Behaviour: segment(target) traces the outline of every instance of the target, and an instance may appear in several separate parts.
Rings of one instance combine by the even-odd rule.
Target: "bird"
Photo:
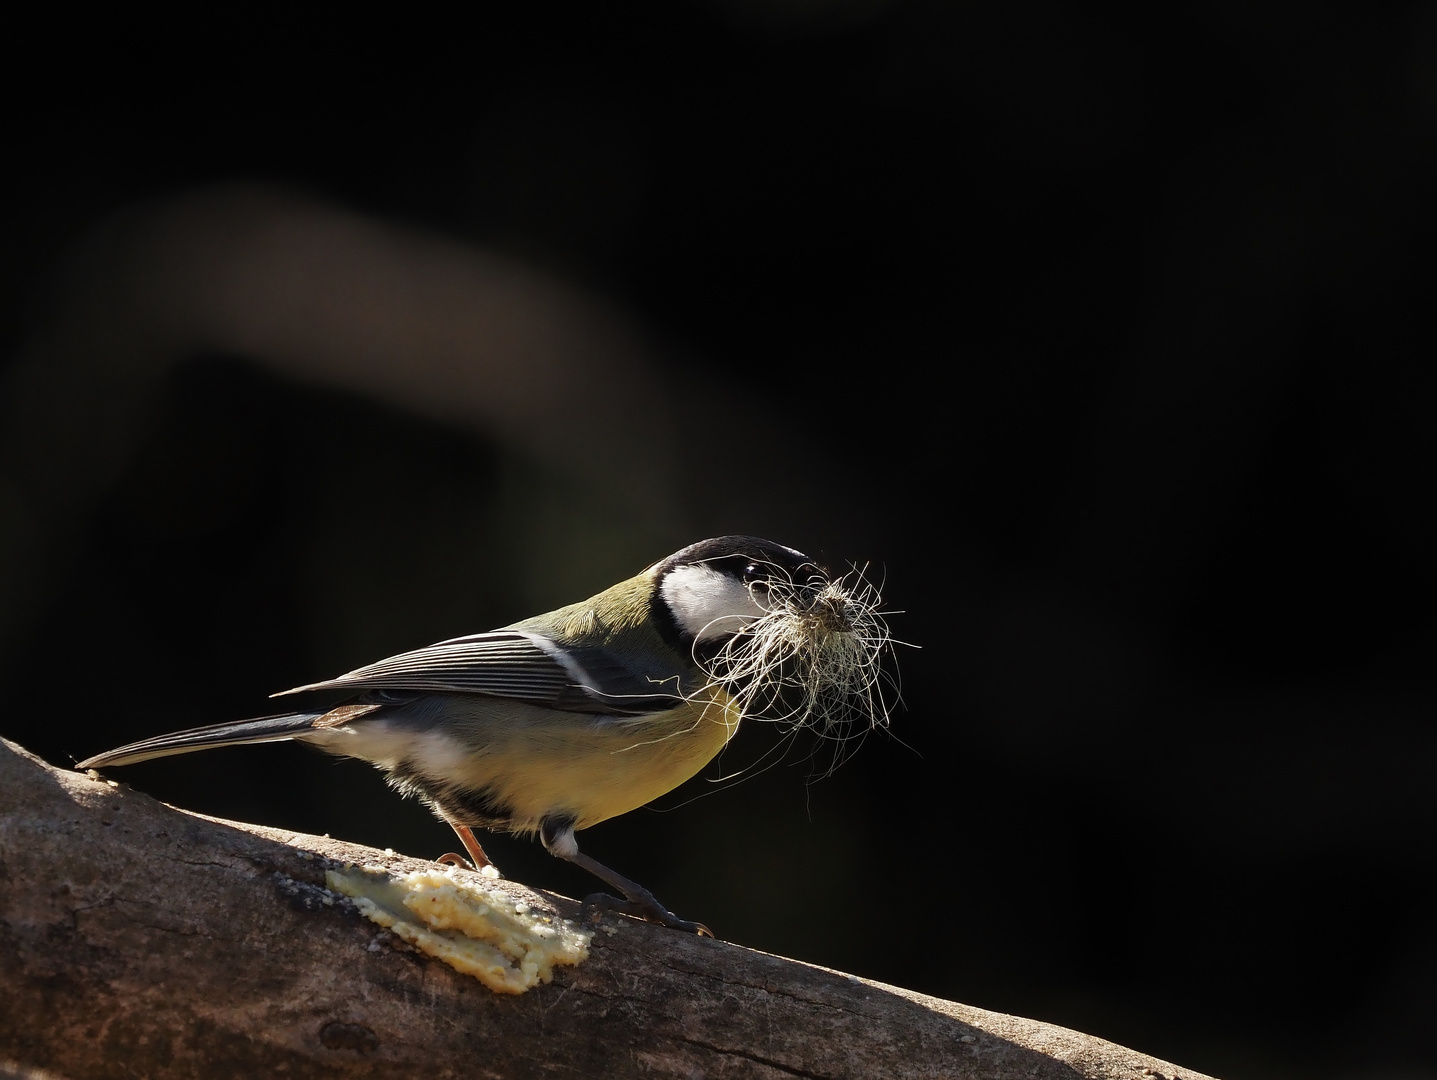
[[[352,695],[338,705],[194,728],[127,744],[77,763],[80,770],[113,767],[210,748],[291,740],[378,765],[402,794],[418,796],[455,831],[477,870],[492,865],[473,831],[479,829],[537,837],[549,853],[586,870],[621,895],[593,894],[584,903],[703,936],[713,936],[704,924],[678,918],[648,890],[581,852],[575,833],[645,805],[697,774],[732,738],[747,715],[840,732],[856,715],[868,724],[886,724],[887,715],[878,686],[879,654],[889,642],[876,589],[862,578],[836,577],[800,551],[753,536],[731,534],[694,543],[586,600],[494,630],[450,639],[272,696],[342,691]]]

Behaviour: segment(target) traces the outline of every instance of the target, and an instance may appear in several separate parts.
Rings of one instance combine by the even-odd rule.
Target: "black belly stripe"
[[[409,760],[403,760],[389,771],[389,782],[403,794],[420,798],[453,824],[499,831],[515,831],[513,810],[497,793],[487,788],[476,789],[463,787],[426,775]]]

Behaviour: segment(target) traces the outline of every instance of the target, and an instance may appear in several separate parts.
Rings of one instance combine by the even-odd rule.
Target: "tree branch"
[[[331,840],[205,818],[173,809],[123,786],[52,768],[9,742],[0,745],[0,1076],[7,1062],[67,1077],[201,1077],[279,1073],[288,1077],[432,1076],[535,1077],[901,1077],[1149,1080],[1200,1075],[1075,1031],[964,1006],[726,944],[605,915],[585,961],[522,995],[496,994],[477,981],[404,946],[325,891],[325,868],[344,863],[379,864],[401,873],[433,864]],[[578,904],[508,882],[489,883],[537,908],[578,919]]]

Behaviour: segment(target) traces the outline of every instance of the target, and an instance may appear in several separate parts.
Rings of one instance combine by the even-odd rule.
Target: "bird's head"
[[[879,657],[891,640],[879,610],[880,596],[859,570],[838,578],[803,553],[755,536],[726,536],[698,542],[654,566],[653,618],[661,633],[679,650],[688,652],[703,673],[734,696],[744,715],[813,728],[828,736],[845,737],[860,721],[864,727],[886,725],[887,711],[879,687]]]

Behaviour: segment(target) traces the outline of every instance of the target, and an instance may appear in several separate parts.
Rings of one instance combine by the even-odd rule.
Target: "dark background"
[[[703,783],[583,835],[584,847],[728,939],[968,1003],[1071,1025],[1223,1077],[1437,1077],[1436,789],[1433,355],[1437,185],[1437,17],[1429,4],[1356,9],[1253,3],[1143,12],[1028,4],[715,3],[539,5],[433,21],[74,26],[12,41],[0,250],[0,693],[3,733],[60,764],[157,732],[269,712],[267,693],[583,597],[702,535],[751,531],[883,576],[898,638],[904,708],[829,780],[803,741],[784,764],[692,803]],[[272,308],[232,289],[229,330],[185,331],[237,262],[204,231],[218,221],[286,266],[286,240],[257,228],[275,209],[484,257],[558,304],[622,329],[541,385],[567,403],[508,427],[482,406],[488,370],[476,359],[477,410],[447,409],[400,349],[384,355],[394,394],[255,331]],[[286,745],[155,761],[111,774],[183,807],[428,854],[452,848],[452,834],[362,766]],[[301,272],[284,333],[321,325],[340,359],[384,312]],[[531,843],[495,839],[489,850],[511,877],[581,896],[590,883]],[[751,725],[721,764],[731,772],[773,747],[773,733]],[[372,258],[405,282],[415,263],[384,244]],[[189,262],[135,281],[195,236]],[[417,341],[430,324],[402,311],[390,321]]]

